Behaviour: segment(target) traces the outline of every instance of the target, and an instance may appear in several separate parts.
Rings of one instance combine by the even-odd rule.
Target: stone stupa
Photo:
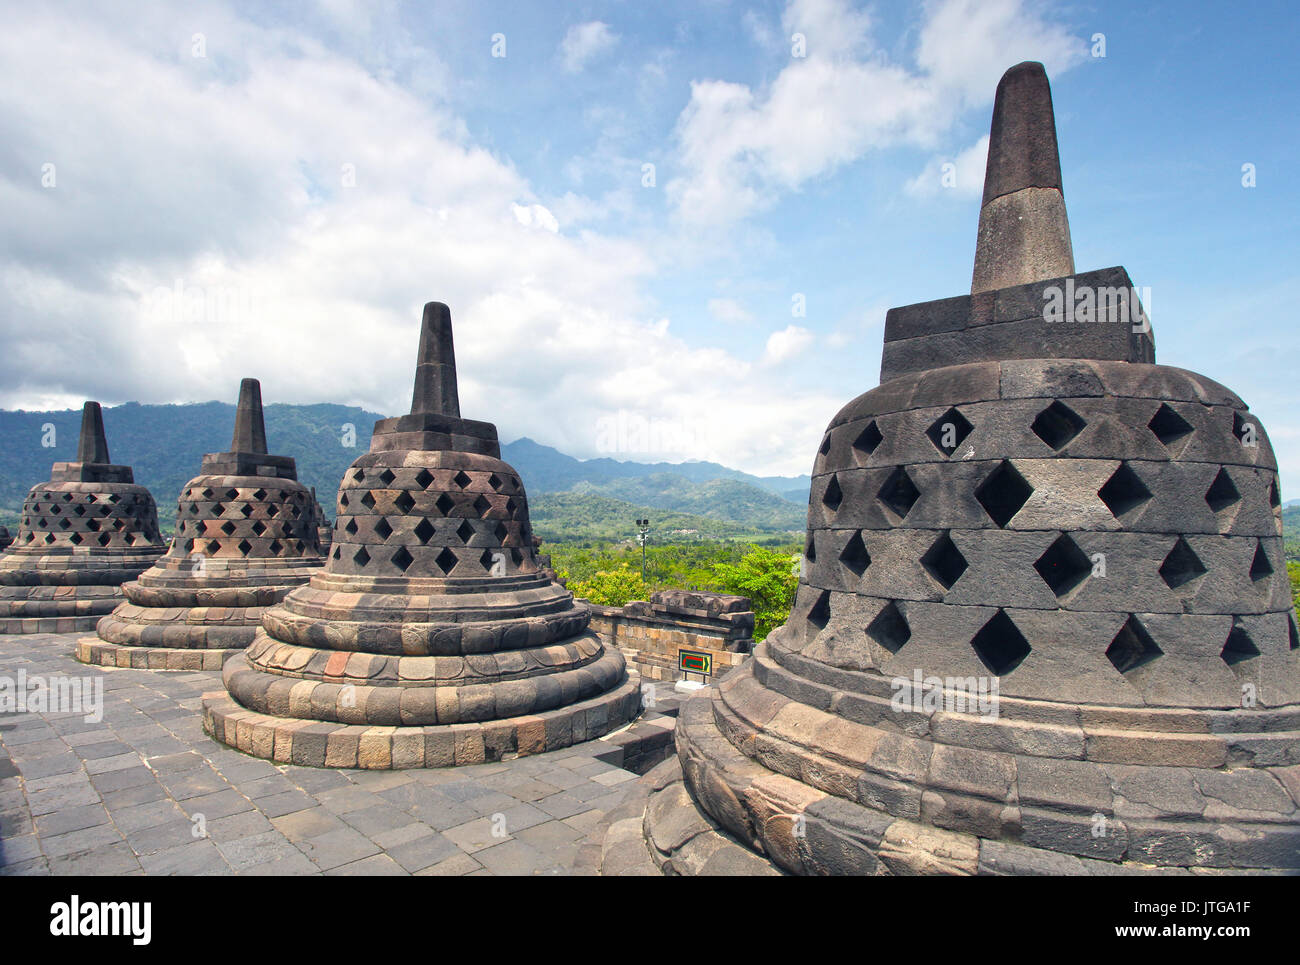
[[[262,629],[248,649],[227,661],[222,674],[228,693],[204,695],[204,727],[217,739],[255,756],[302,765],[374,768],[430,767],[469,764],[553,750],[601,736],[640,713],[638,679],[625,670],[623,657],[588,630],[589,611],[538,569],[523,482],[501,458],[495,426],[460,417],[450,315],[445,305],[425,305],[411,414],[377,422],[369,450],[346,471],[339,490],[333,544],[326,567],[264,614]]]
[[[880,385],[846,405],[829,424],[813,466],[804,569],[790,619],[757,648],[755,657],[683,707],[676,730],[677,756],[643,779],[635,799],[611,814],[598,859],[603,872],[867,874],[1074,874],[1280,871],[1300,869],[1300,643],[1283,558],[1276,461],[1262,428],[1236,394],[1202,375],[1155,363],[1151,330],[1123,267],[1075,274],[1063,197],[1049,84],[1041,64],[1024,63],[1006,72],[996,92],[972,293],[888,312]]]
[[[333,534],[333,525],[316,497],[315,487],[311,487],[311,494],[314,510],[319,543],[322,556],[327,556],[332,546]]]
[[[98,622],[97,636],[78,640],[76,659],[92,664],[157,669],[219,669],[226,658],[251,643],[266,608],[279,602],[290,589],[303,583],[322,565],[313,494],[297,480],[294,458],[268,454],[259,381],[242,380],[230,451],[204,454],[199,475],[187,483],[178,499],[175,536],[166,555],[135,580],[122,585],[126,600]]]
[[[159,532],[155,502],[147,489],[134,483],[132,467],[111,464],[99,402],[85,402],[76,460],[54,463],[49,481],[32,487],[24,503],[19,531],[12,544],[0,556],[0,633],[71,632],[89,630],[122,599],[121,585],[152,565],[166,548]]]

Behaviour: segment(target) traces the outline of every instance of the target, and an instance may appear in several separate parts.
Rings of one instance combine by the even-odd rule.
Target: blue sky
[[[824,425],[841,405],[877,383],[885,309],[968,291],[991,101],[1001,71],[1024,58],[1044,61],[1052,81],[1069,215],[1078,270],[1121,264],[1149,289],[1159,361],[1200,371],[1235,389],[1263,419],[1281,459],[1285,498],[1300,496],[1300,409],[1294,403],[1296,252],[1296,11],[1292,4],[940,2],[863,4],[839,0],[768,2],[355,4],[332,0],[286,8],[254,4],[146,4],[116,10],[8,4],[0,55],[0,203],[9,214],[0,249],[0,405],[10,408],[234,398],[239,377],[259,376],[267,401],[356,403],[391,414],[407,405],[421,303],[438,298],[452,306],[465,415],[495,421],[506,439],[526,434],[576,455],[649,460],[707,458],[756,473],[806,473]],[[942,163],[957,164],[957,186],[939,186]],[[1256,165],[1256,187],[1241,186],[1245,163]],[[1092,56],[1096,33],[1105,34],[1105,57]],[[803,34],[806,56],[793,56],[793,34]]]

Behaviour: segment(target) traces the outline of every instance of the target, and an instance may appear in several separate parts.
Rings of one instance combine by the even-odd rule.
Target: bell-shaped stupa
[[[502,461],[494,425],[460,418],[450,316],[446,305],[425,305],[411,414],[377,422],[369,450],[345,473],[338,495],[333,544],[325,568],[263,615],[263,628],[249,647],[226,662],[222,676],[228,692],[204,696],[204,725],[215,738],[256,756],[303,765],[375,768],[428,767],[469,764],[552,750],[601,736],[639,714],[638,681],[625,670],[623,657],[588,630],[589,611],[540,571],[535,555],[524,488],[515,470]]]
[[[319,542],[322,555],[327,555],[332,546],[333,534],[332,536],[333,525],[317,499],[314,486],[311,491]]]
[[[97,636],[78,640],[76,657],[83,662],[113,666],[159,669],[219,669],[226,657],[250,644],[266,608],[279,602],[291,588],[302,584],[322,565],[314,497],[297,479],[294,458],[268,455],[260,387],[257,379],[242,380],[230,451],[204,454],[200,475],[188,482],[178,498],[175,536],[166,555],[135,580],[122,585],[126,600],[98,622]]]
[[[0,554],[0,633],[69,632],[89,630],[122,600],[121,583],[133,579],[154,563],[166,547],[159,533],[155,501],[147,489],[134,483],[132,468],[110,463],[101,409],[98,402],[85,402],[76,461],[53,463],[50,481],[33,486],[24,503],[19,531],[11,546]]]
[[[1271,871],[1300,868],[1300,650],[1283,556],[1276,461],[1262,428],[1236,394],[1202,375],[1155,364],[1151,330],[1124,268],[1074,273],[1048,82],[1041,64],[1024,63],[1008,71],[997,88],[972,293],[888,312],[880,386],[850,402],[832,419],[814,460],[804,567],[790,619],[717,687],[685,704],[676,727],[677,758],[651,773],[603,837],[603,871],[770,871],[813,874],[1102,874],[1120,871]]]

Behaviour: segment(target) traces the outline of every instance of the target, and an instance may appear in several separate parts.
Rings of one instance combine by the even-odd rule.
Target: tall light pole
[[[638,537],[642,550],[642,582],[646,583],[646,546],[650,524],[648,519],[637,519],[636,524],[638,531]]]

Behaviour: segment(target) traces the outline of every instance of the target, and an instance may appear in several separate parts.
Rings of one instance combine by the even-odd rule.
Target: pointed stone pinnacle
[[[971,293],[986,291],[1074,274],[1074,261],[1063,193],[1050,85],[1042,64],[1036,62],[1025,62],[1008,69],[999,83],[994,105]]]
[[[250,378],[242,379],[235,421],[234,435],[231,445],[231,451],[264,455],[268,453],[259,380]]]
[[[459,418],[460,414],[450,311],[444,303],[430,302],[424,307],[411,414],[427,413]]]
[[[87,464],[109,464],[110,460],[102,416],[100,403],[88,400],[84,405],[76,462]]]

